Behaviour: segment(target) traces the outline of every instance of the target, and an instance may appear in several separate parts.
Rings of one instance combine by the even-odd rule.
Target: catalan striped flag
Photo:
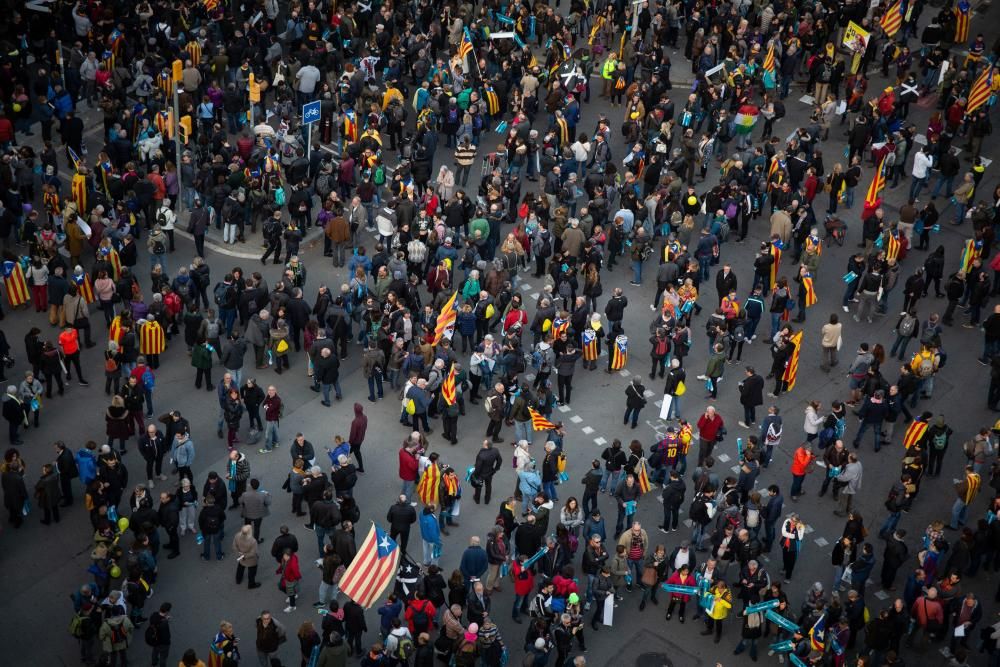
[[[185,50],[190,58],[193,65],[196,67],[201,63],[203,50],[200,44],[196,39],[193,39],[185,45]]]
[[[549,420],[538,412],[533,408],[529,407],[529,412],[531,419],[533,430],[538,431],[544,431],[558,429],[557,425]]]
[[[901,247],[901,243],[897,235],[894,234],[890,231],[887,236],[886,245],[886,256],[887,260],[894,260],[898,259],[899,254]]]
[[[363,608],[370,608],[394,579],[397,572],[400,556],[400,550],[396,542],[389,537],[385,532],[373,524],[368,534],[348,567],[342,576],[339,583],[340,591]]]
[[[17,307],[25,303],[30,300],[30,295],[23,271],[19,263],[15,261],[8,260],[3,262],[0,272],[2,272],[3,281],[8,301],[11,307]]]
[[[358,138],[358,126],[355,112],[350,110],[344,113],[343,130],[343,136],[346,141],[356,142]]]
[[[487,105],[488,112],[491,117],[499,114],[500,108],[499,97],[491,86],[487,86],[484,91],[484,95]]]
[[[907,428],[904,434],[903,443],[905,449],[909,449],[921,441],[927,431],[928,423],[918,418],[912,422]]]
[[[771,241],[771,253],[774,260],[770,267],[770,286],[772,290],[776,286],[780,262],[782,254],[782,244],[779,238]]]
[[[120,345],[123,337],[124,331],[121,320],[121,316],[119,315],[114,317],[108,329],[108,337],[109,341],[114,341]]]
[[[598,32],[601,30],[604,25],[606,20],[604,16],[598,15],[590,32],[588,40],[588,45],[593,45],[593,44]]]
[[[622,334],[617,336],[612,347],[611,362],[611,370],[621,370],[627,364],[628,356],[628,339],[626,335]]]
[[[145,355],[156,354],[160,354],[164,351],[166,346],[163,328],[156,320],[148,320],[145,324],[141,326],[139,332],[140,354]]]
[[[113,274],[111,277],[116,281],[120,279],[121,271],[121,262],[118,252],[112,247],[106,246],[98,250],[98,254],[108,261],[111,265]]]
[[[970,114],[986,104],[990,98],[992,91],[992,82],[994,71],[994,66],[990,65],[975,81],[969,93],[966,108],[966,113]]]
[[[109,43],[110,49],[116,56],[116,57],[121,55],[121,50],[125,43],[125,39],[123,33],[116,28],[111,33],[109,37]]]
[[[173,83],[172,74],[169,69],[163,69],[157,78],[156,85],[165,98],[169,98],[173,92]]]
[[[786,385],[786,390],[791,391],[795,386],[797,379],[803,331],[799,331],[791,337],[790,341],[794,348],[784,371],[782,378]]]
[[[87,205],[88,186],[87,185],[86,176],[80,173],[73,174],[71,182],[71,195],[74,202],[76,203],[78,212],[82,216],[87,216],[89,212]]]
[[[809,308],[816,304],[818,300],[814,284],[814,280],[812,276],[808,274],[802,277],[802,283],[805,295],[804,303],[805,307]]]
[[[173,118],[173,112],[172,108],[158,111],[154,117],[154,124],[158,132],[163,135],[164,138],[169,140],[173,138],[173,129],[174,125]]]
[[[866,193],[864,204],[864,210],[863,217],[868,214],[879,206],[881,202],[880,195],[885,186],[885,172],[884,174],[885,161],[884,156],[880,161],[878,167],[873,174],[872,180]]]
[[[437,346],[449,330],[453,330],[457,317],[457,312],[455,307],[455,303],[457,296],[457,290],[443,306],[436,322],[434,337],[432,345]]]
[[[115,67],[116,61],[116,57],[114,53],[110,50],[105,50],[102,55],[101,62],[105,66],[105,70],[109,72],[113,71]]]
[[[72,279],[74,284],[77,286],[78,292],[88,304],[93,303],[95,299],[91,280],[88,274],[82,272],[80,273],[74,273]]]
[[[966,0],[960,0],[954,9],[955,21],[955,33],[953,41],[957,44],[965,46],[969,38],[969,34],[971,19],[971,4]]]
[[[892,37],[898,32],[901,27],[903,19],[903,8],[901,4],[901,0],[896,0],[886,11],[880,22],[881,27],[888,37]]]
[[[220,4],[220,0],[202,0],[202,3],[207,13],[215,12],[218,8]]]
[[[645,494],[649,492],[652,486],[650,480],[648,472],[647,463],[645,458],[640,458],[638,465],[638,469],[636,473],[636,480],[642,494]]]
[[[438,504],[440,483],[441,481],[441,470],[436,463],[431,463],[424,471],[419,481],[416,489],[419,500],[426,506]]]
[[[456,380],[455,364],[452,363],[450,370],[448,374],[443,381],[441,387],[441,394],[448,406],[454,405],[457,401]]]
[[[598,358],[599,353],[596,330],[589,327],[583,331],[581,336],[582,346],[582,352],[583,358],[587,361],[593,361]]]
[[[769,44],[767,53],[763,63],[763,69],[767,72],[773,75],[776,69],[775,63],[774,44],[772,40]]]
[[[75,170],[79,170],[82,161],[79,155],[74,151],[72,147],[68,146],[66,148],[68,156]]]
[[[556,126],[558,129],[559,142],[560,146],[565,147],[570,145],[570,135],[568,123],[564,117],[560,116],[556,116],[555,121]]]
[[[472,56],[474,52],[473,44],[467,27],[463,32],[462,38],[459,47],[458,53],[460,57],[465,58]]]

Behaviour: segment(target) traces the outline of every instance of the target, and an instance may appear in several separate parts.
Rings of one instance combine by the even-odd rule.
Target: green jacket
[[[709,358],[706,369],[706,376],[712,378],[720,378],[723,374],[725,363],[725,355],[721,353],[714,354]]]
[[[207,344],[195,344],[191,354],[191,365],[196,368],[203,370],[210,369],[212,366],[212,353]]]
[[[609,80],[613,78],[617,69],[617,59],[614,55],[610,55],[605,61],[602,67],[602,73],[601,71],[602,78]]]

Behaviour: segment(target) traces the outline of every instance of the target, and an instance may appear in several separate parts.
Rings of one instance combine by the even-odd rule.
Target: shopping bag
[[[604,626],[613,626],[614,594],[609,594],[605,597],[602,622]]]

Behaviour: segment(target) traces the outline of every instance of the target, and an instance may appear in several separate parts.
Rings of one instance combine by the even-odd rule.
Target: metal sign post
[[[311,160],[311,142],[312,128],[313,124],[319,121],[321,117],[321,101],[318,100],[305,104],[302,109],[302,123],[307,127],[307,159]]]

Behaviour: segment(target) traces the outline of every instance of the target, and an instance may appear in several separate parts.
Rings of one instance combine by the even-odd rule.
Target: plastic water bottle
[[[195,537],[196,544],[201,545],[204,543],[204,538],[203,534],[199,532],[199,533],[196,534],[196,539]]]

